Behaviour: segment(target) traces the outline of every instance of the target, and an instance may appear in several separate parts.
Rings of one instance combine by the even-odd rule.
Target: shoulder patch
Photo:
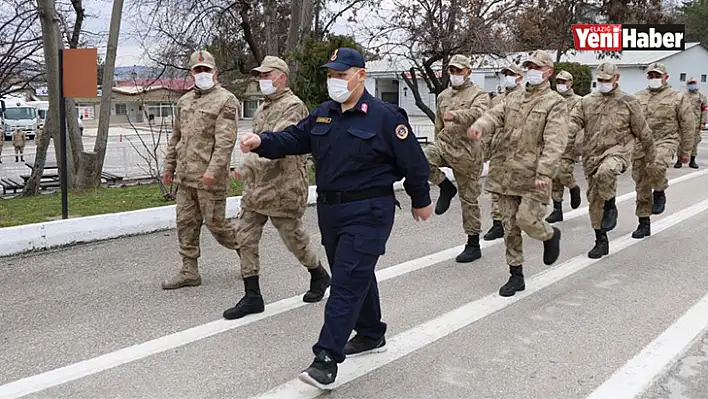
[[[402,140],[406,139],[408,135],[408,128],[403,124],[399,124],[395,129],[395,133],[396,137]]]
[[[327,124],[331,123],[331,120],[333,120],[329,117],[317,117],[316,119],[316,123],[323,123]]]

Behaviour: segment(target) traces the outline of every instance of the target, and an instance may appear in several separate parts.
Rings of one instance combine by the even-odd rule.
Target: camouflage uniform
[[[575,163],[579,160],[577,154],[571,153],[565,151],[561,157],[560,164],[557,173],[552,182],[552,197],[554,209],[546,220],[550,223],[555,223],[563,220],[562,202],[565,187],[569,188],[571,200],[571,208],[575,209],[579,207],[581,202],[581,197],[580,188],[574,178],[574,169]],[[565,92],[558,91],[560,95],[564,98],[564,102],[567,107],[569,114],[582,97],[574,93],[571,85]],[[561,71],[556,76],[556,80],[568,81],[572,86],[573,77],[568,71]]]
[[[457,258],[457,262],[471,262],[482,256],[479,247],[479,235],[481,227],[478,199],[482,189],[480,180],[483,169],[483,156],[482,145],[468,136],[465,131],[489,108],[489,96],[482,88],[469,80],[458,86],[448,88],[438,95],[435,128],[435,144],[425,147],[425,153],[430,165],[430,182],[439,186],[441,191],[435,210],[436,214],[443,214],[449,207],[450,201],[458,191],[439,168],[450,167],[453,171],[460,193],[462,212],[463,228],[468,237],[468,241],[464,251]],[[470,61],[466,56],[454,55],[448,66],[463,69],[470,69]],[[444,121],[444,115],[449,112],[453,116],[453,121]]]
[[[504,231],[501,211],[499,206],[498,195],[495,193],[490,193],[491,205],[491,215],[493,224],[489,231],[484,235],[484,240],[489,241],[504,237]],[[500,104],[506,97],[515,93],[523,92],[523,87],[519,84],[512,87],[506,87],[505,92],[495,97],[492,103],[492,107]],[[502,69],[501,74],[511,74],[522,77],[523,73],[522,69],[516,64],[510,64],[509,66]],[[490,147],[492,134],[482,137],[485,162],[489,160]]]
[[[708,101],[705,95],[699,92],[697,86],[693,89],[688,89],[687,95],[691,102],[692,110],[693,110],[696,124],[694,145],[691,152],[691,156],[689,166],[697,170],[698,166],[695,162],[697,155],[698,144],[702,141],[701,133],[702,127],[708,116]],[[687,81],[687,85],[696,84],[695,78],[691,78]],[[681,168],[682,166],[680,159],[679,158],[674,166],[676,168]]]
[[[666,171],[671,164],[673,156],[680,150],[678,156],[688,156],[694,144],[695,119],[691,106],[690,99],[683,93],[671,88],[664,82],[662,86],[656,89],[647,88],[634,95],[642,106],[643,112],[652,134],[655,145],[655,159],[646,159],[645,154],[639,143],[635,144],[632,166],[632,177],[635,182],[636,198],[636,215],[639,219],[639,227],[633,234],[633,238],[642,238],[650,235],[650,215],[663,213],[666,201],[665,190],[668,186]],[[664,75],[668,73],[665,65],[660,63],[653,63],[647,69],[647,74],[652,73]]]
[[[15,130],[12,136],[12,140],[15,154],[15,158],[16,162],[20,162],[20,161],[24,162],[23,153],[26,143],[26,139],[25,132],[20,130]]]
[[[197,260],[200,256],[200,234],[203,221],[220,245],[230,249],[237,249],[236,231],[225,219],[226,200],[231,181],[229,173],[230,160],[237,135],[237,122],[240,104],[233,94],[216,83],[211,89],[202,90],[197,87],[180,98],[177,103],[174,124],[165,159],[165,173],[174,173],[174,181],[180,185],[176,200],[176,221],[180,248],[179,252],[183,261],[183,267],[177,276],[163,283],[163,289],[173,289],[189,285],[194,286],[201,284],[201,278],[198,271]],[[190,68],[201,66],[215,69],[213,56],[205,51],[195,51],[190,58]],[[213,176],[216,182],[209,186],[203,184],[203,178],[205,174]]]
[[[310,237],[304,229],[301,219],[306,211],[309,188],[309,178],[307,170],[307,155],[288,156],[273,160],[262,158],[254,153],[249,153],[240,169],[245,185],[237,227],[237,238],[240,246],[241,272],[244,281],[245,295],[235,306],[223,312],[226,319],[237,319],[249,314],[263,312],[264,304],[259,285],[259,244],[264,226],[269,218],[278,231],[285,245],[311,273],[311,290],[302,298],[306,302],[315,302],[322,299],[330,280],[310,242]],[[282,89],[266,97],[254,116],[254,133],[259,134],[266,131],[279,132],[307,117],[309,113],[305,104],[283,83]],[[252,71],[254,75],[279,71],[288,76],[289,68],[283,60],[267,55],[260,66]]]
[[[544,242],[544,263],[549,265],[555,262],[559,255],[560,231],[544,221],[545,210],[550,198],[550,185],[567,140],[568,112],[561,96],[550,89],[550,84],[547,79],[538,85],[527,85],[525,92],[507,97],[476,122],[472,128],[492,136],[490,144],[490,167],[486,182],[487,191],[498,194],[499,203],[502,213],[505,231],[506,260],[511,270],[512,276],[508,285],[512,283],[524,261],[521,231],[526,232],[530,237]],[[539,50],[534,53],[523,63],[552,68],[553,61],[549,54]],[[505,285],[500,291],[500,295],[507,296],[524,289],[522,273],[520,285],[507,295]],[[542,189],[535,186],[538,180],[545,181],[547,186]]]
[[[616,227],[617,217],[617,210],[615,202],[617,176],[625,172],[629,165],[630,157],[637,137],[647,154],[646,160],[653,160],[655,156],[654,144],[650,129],[645,119],[639,103],[632,95],[622,92],[618,85],[606,93],[594,92],[582,98],[571,113],[567,152],[578,151],[582,158],[585,177],[588,183],[587,197],[591,224],[596,236],[595,247],[587,254],[591,258],[599,258],[609,253],[609,245],[606,233]],[[598,79],[610,80],[620,73],[615,63],[605,62],[598,67],[596,74]],[[576,134],[584,129],[584,139],[576,143]]]

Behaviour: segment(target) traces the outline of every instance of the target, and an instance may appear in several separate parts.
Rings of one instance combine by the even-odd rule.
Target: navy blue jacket
[[[265,132],[260,134],[262,144],[252,151],[263,157],[276,160],[285,156],[312,153],[315,163],[317,191],[355,191],[376,187],[390,187],[395,182],[405,178],[404,187],[411,199],[413,208],[422,208],[431,204],[428,182],[430,171],[428,162],[408,122],[407,115],[403,109],[375,98],[365,91],[354,108],[342,113],[340,104],[333,101],[325,102],[313,110],[307,118],[281,132]]]

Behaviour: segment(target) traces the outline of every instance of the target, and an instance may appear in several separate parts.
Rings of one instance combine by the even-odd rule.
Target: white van
[[[6,141],[11,140],[13,132],[17,129],[24,131],[27,139],[34,140],[36,134],[38,123],[37,111],[34,107],[29,105],[23,99],[8,97],[0,99],[0,123]]]

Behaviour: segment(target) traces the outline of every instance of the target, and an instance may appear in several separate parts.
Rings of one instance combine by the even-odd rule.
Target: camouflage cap
[[[455,54],[457,55],[453,55],[448,65],[448,67],[455,67],[461,69],[471,69],[471,62],[469,58],[461,54]]]
[[[572,81],[573,81],[573,75],[568,72],[563,70],[557,74],[555,79],[557,80]]]
[[[546,66],[547,67],[554,67],[554,62],[551,56],[546,51],[540,50],[536,50],[529,56],[523,61],[522,66],[525,67],[529,64],[533,64],[540,67]]]
[[[602,62],[598,67],[596,71],[596,78],[599,79],[608,80],[612,79],[615,75],[619,73],[618,67],[614,63],[608,62]]]
[[[265,56],[260,66],[252,69],[251,74],[255,76],[261,73],[265,73],[270,72],[274,70],[278,70],[285,73],[287,75],[289,75],[290,71],[288,66],[286,62],[278,57],[272,56]]]
[[[662,75],[666,75],[668,72],[666,65],[656,62],[651,64],[647,67],[646,72],[647,74],[651,72],[653,72],[658,73]]]
[[[690,77],[687,81],[686,83],[688,84],[693,83],[697,83],[697,81],[694,77]]]
[[[207,68],[215,69],[215,61],[213,56],[208,52],[204,50],[197,50],[191,54],[189,64],[189,68],[192,69],[199,66],[209,67]]]
[[[523,71],[519,65],[513,63],[501,69],[502,74],[509,72],[515,75],[521,76],[523,75]]]

